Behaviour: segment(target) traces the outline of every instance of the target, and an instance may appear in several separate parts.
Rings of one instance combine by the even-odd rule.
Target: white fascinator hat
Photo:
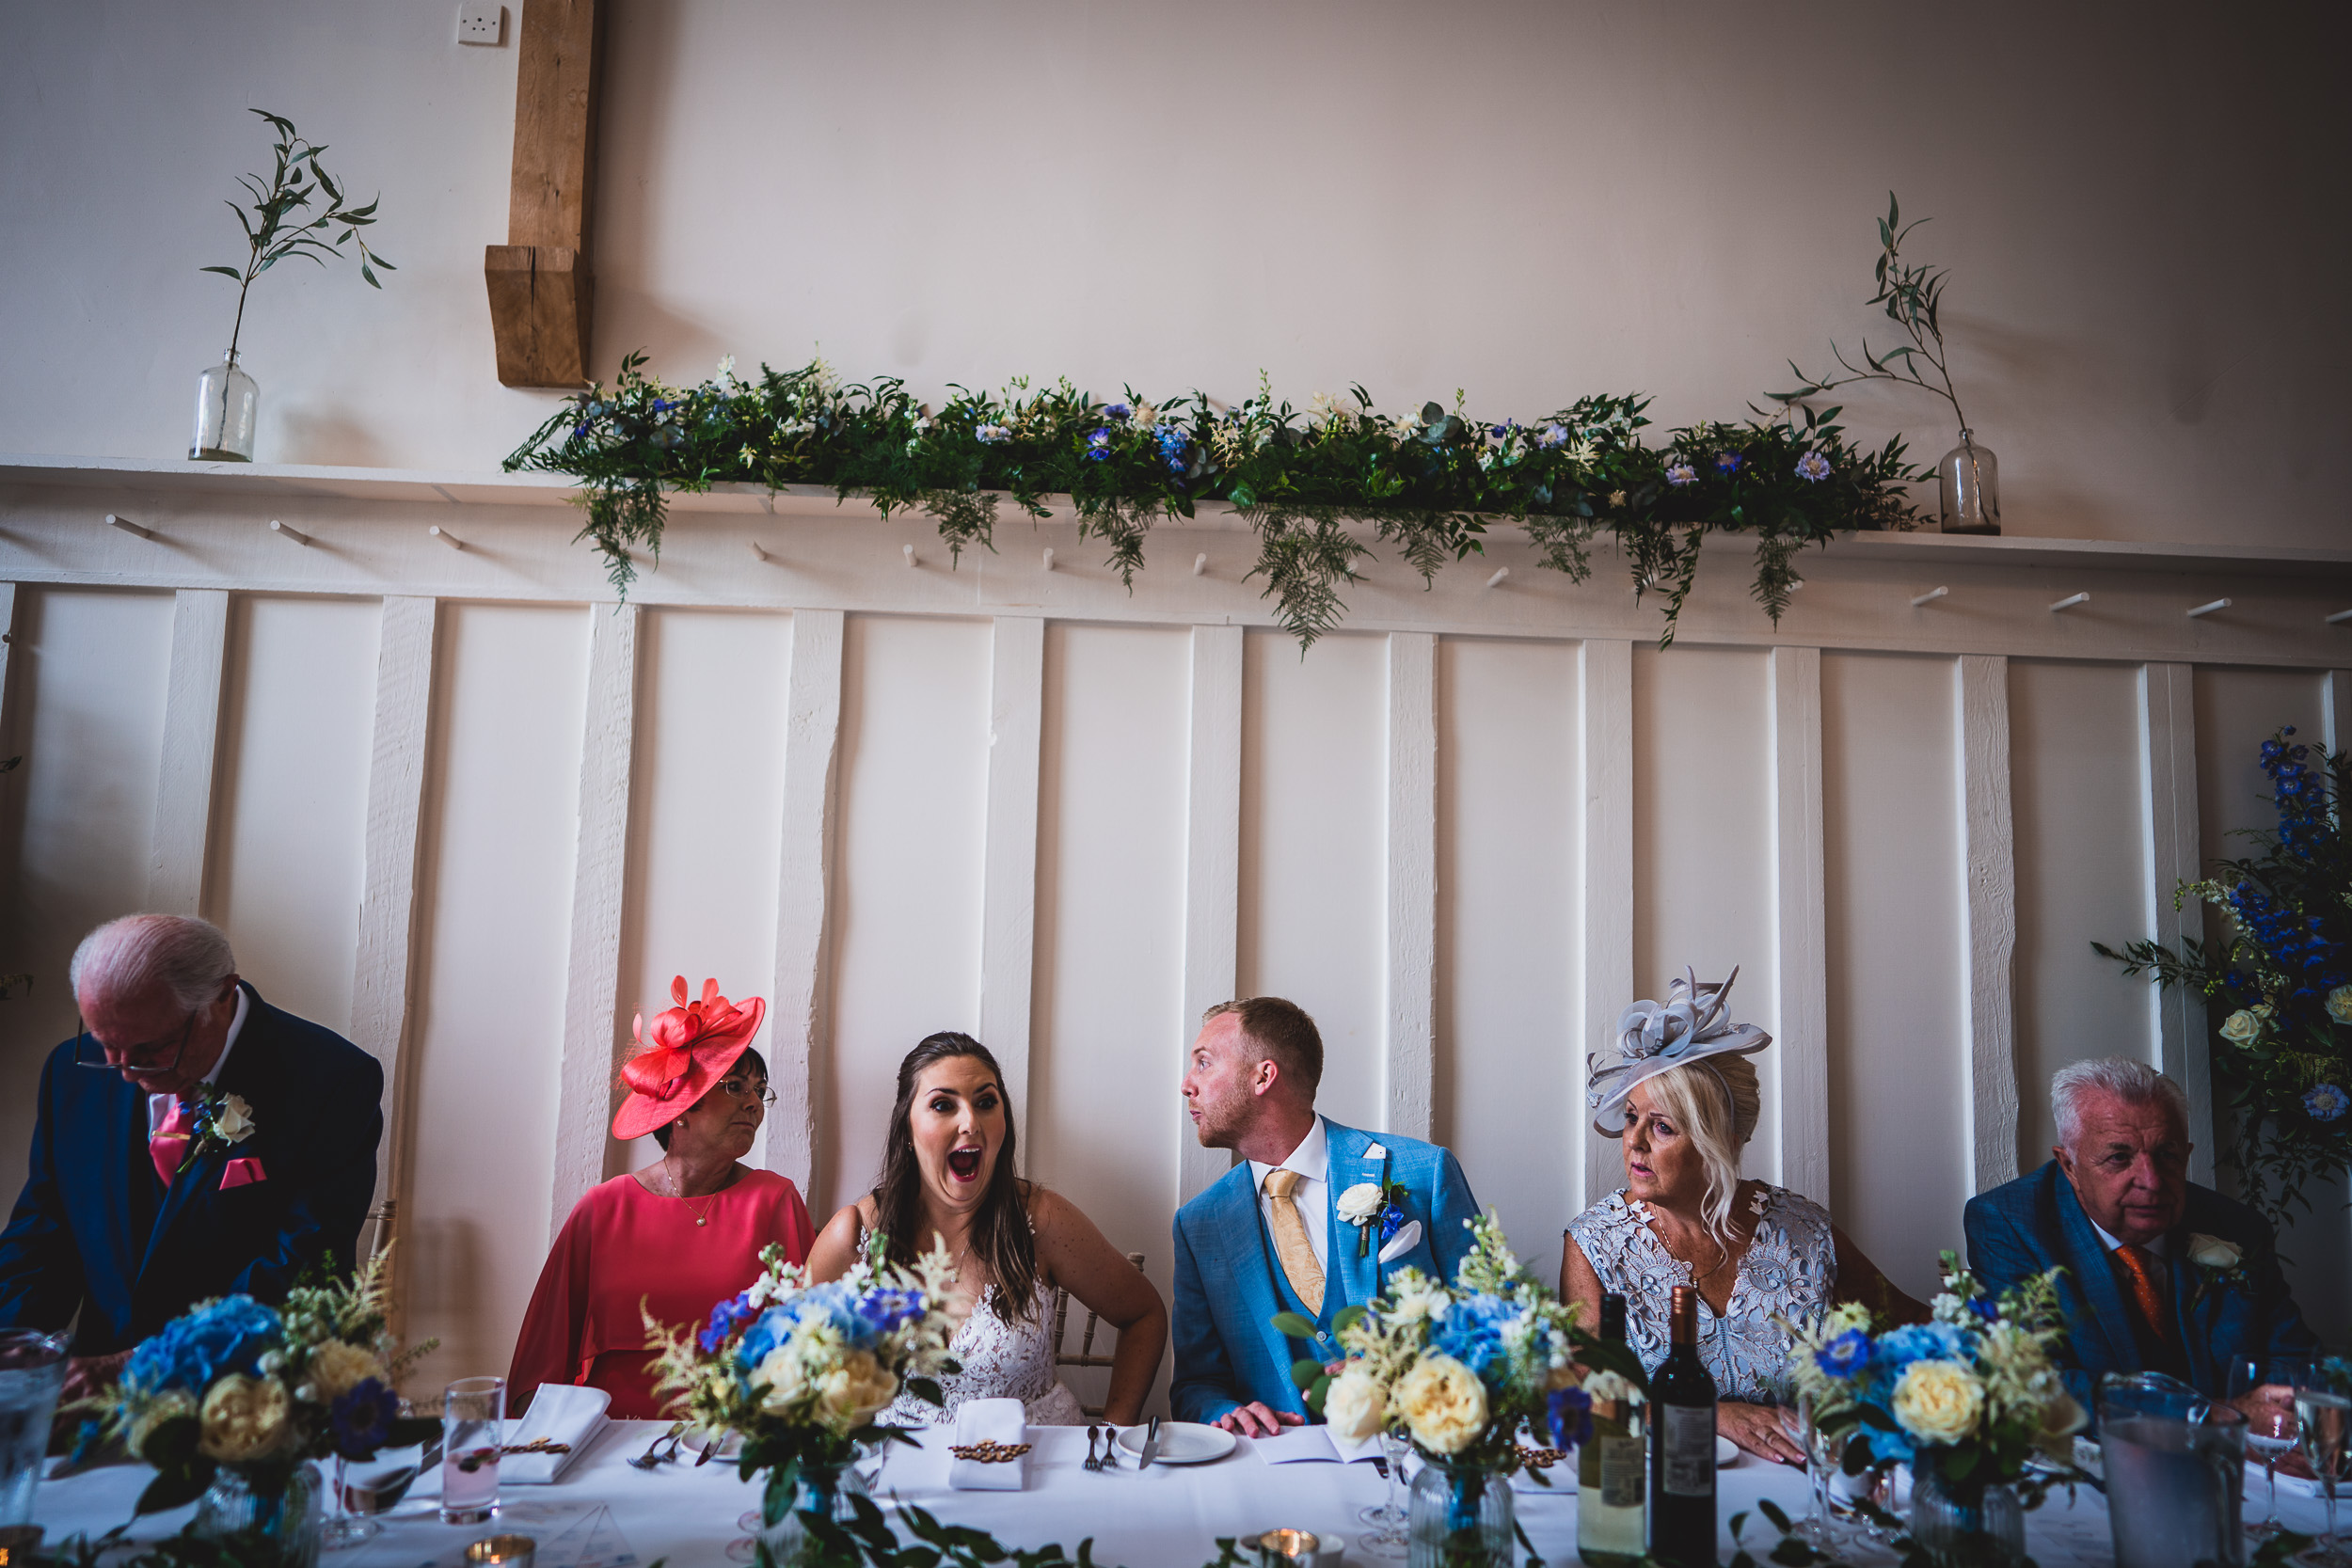
[[[1721,985],[1698,983],[1692,969],[1671,983],[1666,1003],[1640,999],[1625,1009],[1617,1023],[1618,1041],[1615,1051],[1589,1055],[1587,1099],[1597,1131],[1613,1139],[1624,1135],[1623,1109],[1633,1087],[1668,1069],[1701,1063],[1711,1056],[1759,1053],[1772,1042],[1769,1034],[1751,1024],[1729,1022],[1726,1001],[1738,974],[1737,967]]]

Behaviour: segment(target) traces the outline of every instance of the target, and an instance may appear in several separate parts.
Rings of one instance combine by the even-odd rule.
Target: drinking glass
[[[335,1457],[329,1516],[323,1526],[321,1541],[322,1550],[337,1550],[363,1544],[379,1533],[381,1526],[374,1519],[359,1516],[350,1512],[346,1491],[347,1459],[340,1453]]]
[[[1409,1450],[1409,1440],[1405,1433],[1383,1429],[1378,1436],[1386,1476],[1386,1501],[1381,1505],[1359,1510],[1359,1519],[1372,1528],[1358,1539],[1360,1549],[1371,1556],[1400,1557],[1406,1553],[1408,1512],[1399,1497],[1405,1460]]]
[[[2295,1388],[2295,1410],[2302,1453],[2318,1482],[2326,1504],[2327,1533],[2317,1547],[2299,1560],[2324,1568],[2352,1568],[2352,1553],[2346,1553],[2337,1532],[2337,1491],[2347,1460],[2347,1433],[2352,1431],[2352,1399],[2299,1380]]]
[[[68,1371],[68,1336],[24,1329],[0,1330],[0,1528],[20,1527],[30,1522],[35,1489],[40,1480],[54,1415]]]
[[[443,1524],[477,1524],[492,1518],[499,1502],[499,1464],[504,1440],[504,1379],[496,1377],[474,1377],[458,1380],[448,1386],[443,1404],[443,1467],[440,1515]]]
[[[2292,1406],[2259,1403],[2246,1399],[2268,1383],[2282,1382],[2291,1386],[2296,1380],[2292,1370],[2282,1368],[2267,1378],[2264,1362],[2241,1357],[2230,1363],[2226,1397],[2245,1410],[2249,1419],[2247,1441],[2262,1463],[2266,1481],[2267,1505],[2263,1520],[2246,1527],[2248,1535],[2265,1540],[2282,1528],[2276,1513],[2276,1467],[2280,1459],[2296,1446],[2297,1428]]]
[[[1816,1421],[1815,1402],[1810,1395],[1800,1393],[1796,1401],[1799,1443],[1805,1454],[1805,1466],[1811,1497],[1810,1513],[1791,1532],[1820,1551],[1834,1553],[1842,1545],[1844,1532],[1836,1521],[1830,1503],[1831,1480],[1838,1470],[1844,1446],[1837,1433],[1824,1432]]]

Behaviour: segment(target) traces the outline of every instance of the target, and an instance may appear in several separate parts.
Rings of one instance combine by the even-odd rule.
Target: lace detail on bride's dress
[[[1719,1319],[1702,1296],[1699,1307],[1699,1352],[1722,1400],[1773,1403],[1786,1359],[1786,1335],[1772,1320],[1776,1315],[1798,1319],[1829,1305],[1833,1297],[1836,1261],[1831,1222],[1825,1211],[1801,1194],[1759,1184],[1750,1203],[1756,1227],[1723,1315]],[[1669,1254],[1649,1224],[1645,1205],[1620,1190],[1579,1215],[1568,1227],[1607,1292],[1621,1293],[1628,1301],[1628,1339],[1645,1368],[1654,1370],[1669,1351],[1671,1287],[1694,1283],[1691,1267]]]
[[[919,1426],[950,1422],[961,1402],[976,1399],[1012,1397],[1024,1400],[1029,1425],[1079,1425],[1087,1419],[1074,1395],[1058,1381],[1053,1335],[1052,1293],[1041,1280],[1036,1289],[1028,1320],[1008,1323],[993,1307],[997,1288],[989,1285],[951,1340],[949,1353],[961,1365],[962,1370],[938,1379],[946,1405],[937,1407],[902,1391],[882,1419],[890,1425]]]

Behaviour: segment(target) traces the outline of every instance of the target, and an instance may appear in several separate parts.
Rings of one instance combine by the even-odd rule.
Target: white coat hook
[[[1205,576],[1208,565],[1208,556],[1204,553],[1198,553],[1192,567],[1192,574],[1197,577]]]
[[[1053,572],[1055,568],[1055,552],[1053,548],[1047,547],[1042,550],[1042,570],[1047,573]]]
[[[746,542],[750,551],[755,560],[764,563],[771,559],[756,539],[747,539]]]
[[[1485,587],[1490,590],[1502,584],[1510,577],[1510,569],[1506,566],[1498,569],[1486,579]]]
[[[1919,608],[1948,595],[1949,592],[1948,586],[1939,586],[1928,592],[1911,598],[1910,603],[1913,608]]]
[[[430,525],[428,531],[429,535],[454,549],[463,551],[468,547],[463,542],[437,525]]]
[[[902,555],[905,567],[914,568],[917,563],[914,547],[912,544],[902,545]]]
[[[2232,607],[2233,601],[2226,596],[2188,610],[2185,613],[2191,618],[2201,618]]]
[[[308,546],[311,541],[308,536],[276,519],[272,519],[268,525],[269,530],[299,546]]]
[[[151,531],[124,517],[110,514],[105,516],[106,524],[141,539],[152,539],[153,535]]]
[[[2088,593],[2077,593],[2051,603],[2048,608],[2053,612],[2064,610],[2088,602],[2090,596]]]
[[[2325,617],[2327,625],[2342,625],[2352,621],[2352,609],[2348,609]]]

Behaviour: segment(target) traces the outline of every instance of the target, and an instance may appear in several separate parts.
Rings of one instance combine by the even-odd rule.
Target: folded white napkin
[[[509,1423],[505,1441],[509,1449],[539,1439],[568,1446],[569,1452],[505,1453],[500,1463],[501,1485],[554,1483],[607,1425],[611,1393],[596,1387],[543,1383],[535,1392],[526,1415]]]
[[[1000,1398],[969,1401],[959,1406],[952,1442],[959,1446],[991,1442],[1007,1446],[1025,1442],[1025,1408],[1021,1399]],[[1023,1490],[1025,1484],[1026,1454],[1008,1462],[992,1463],[952,1458],[947,1483],[955,1490]]]

